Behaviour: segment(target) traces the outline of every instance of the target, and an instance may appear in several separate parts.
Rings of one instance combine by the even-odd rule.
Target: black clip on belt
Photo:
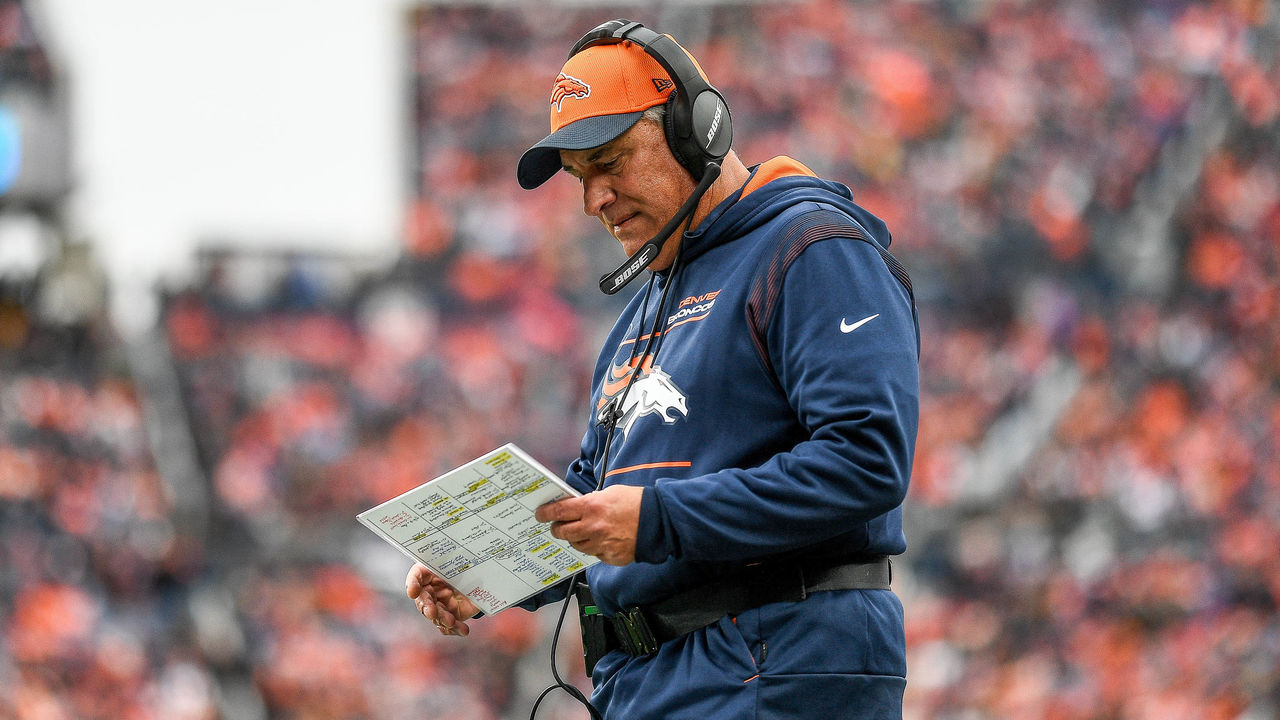
[[[869,562],[809,561],[752,565],[739,574],[707,583],[645,608],[633,607],[607,618],[600,613],[584,581],[576,589],[588,676],[597,661],[610,650],[619,649],[634,657],[654,654],[662,643],[714,623],[726,615],[734,615],[772,602],[801,601],[814,592],[849,589],[890,589],[891,565],[888,557],[879,557]]]
[[[660,644],[646,620],[643,610],[637,606],[616,614],[611,618],[613,633],[621,648],[631,656],[643,656],[656,653]]]

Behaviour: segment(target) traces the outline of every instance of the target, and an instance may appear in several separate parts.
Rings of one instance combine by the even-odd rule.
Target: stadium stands
[[[636,10],[656,27],[677,28],[734,108],[740,154],[750,164],[784,152],[847,184],[895,230],[894,250],[914,276],[922,322],[922,421],[906,525],[911,549],[894,570],[908,618],[907,718],[1271,718],[1280,713],[1280,412],[1280,18],[1274,7],[1254,2],[806,2]],[[159,337],[179,401],[174,412],[99,318],[50,320],[39,277],[0,290],[0,718],[404,718],[523,718],[548,675],[548,617],[513,611],[480,621],[466,642],[430,634],[399,588],[407,562],[355,523],[353,514],[509,440],[556,468],[574,456],[586,414],[587,370],[618,305],[594,290],[595,278],[618,257],[612,241],[578,211],[577,185],[565,179],[532,194],[515,188],[514,157],[545,130],[545,87],[566,49],[602,12],[433,5],[412,14],[414,177],[402,258],[391,268],[369,268],[342,258],[207,251],[198,283],[167,291]],[[203,504],[179,504],[155,423],[187,427]],[[560,656],[568,674],[580,676],[571,631]],[[580,717],[570,704],[545,715]]]

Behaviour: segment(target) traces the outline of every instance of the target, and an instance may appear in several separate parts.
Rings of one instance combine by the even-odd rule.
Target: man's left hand
[[[543,505],[536,509],[535,517],[539,522],[551,522],[551,532],[554,537],[568,541],[575,550],[598,557],[607,564],[620,566],[634,562],[643,488],[634,486],[614,485],[595,492]]]

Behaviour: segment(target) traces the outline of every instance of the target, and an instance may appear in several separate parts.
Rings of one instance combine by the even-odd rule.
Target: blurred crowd
[[[890,223],[895,252],[913,274],[923,331],[921,427],[906,521],[910,551],[894,568],[908,620],[907,718],[1259,719],[1280,716],[1280,134],[1280,18],[1267,2],[809,2],[585,9],[431,6],[412,15],[413,177],[401,258],[390,268],[367,268],[339,257],[206,251],[197,283],[164,291],[160,348],[177,376],[178,411],[165,414],[101,316],[50,314],[39,300],[46,278],[0,286],[0,717],[170,719],[520,718],[548,678],[550,615],[512,611],[478,621],[468,641],[435,637],[402,594],[407,559],[355,523],[354,514],[511,440],[554,469],[568,464],[586,424],[589,364],[619,305],[595,290],[595,279],[620,259],[615,243],[579,210],[578,186],[565,177],[527,194],[514,184],[514,158],[546,132],[546,89],[572,41],[599,21],[625,15],[670,30],[693,50],[734,111],[737,153],[750,165],[784,153],[853,188],[857,200]],[[164,453],[154,423],[188,427],[207,505],[194,521],[154,459]],[[1167,206],[1161,252],[1173,271],[1141,284],[1128,247],[1134,215]],[[1226,117],[1222,140],[1182,154],[1195,119]],[[562,674],[582,678],[572,618],[560,653]],[[565,703],[544,716],[583,716]],[[0,32],[0,68],[14,63]],[[1166,177],[1191,173],[1185,189]]]
[[[53,83],[52,71],[47,53],[35,33],[29,16],[21,0],[0,0],[0,88],[9,83],[23,83],[45,88]]]

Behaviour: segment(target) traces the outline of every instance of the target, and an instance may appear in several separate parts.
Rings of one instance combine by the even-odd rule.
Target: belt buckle
[[[624,651],[633,656],[639,657],[655,653],[658,649],[658,643],[645,617],[641,608],[637,606],[617,613],[611,619],[614,626],[615,633]]]

